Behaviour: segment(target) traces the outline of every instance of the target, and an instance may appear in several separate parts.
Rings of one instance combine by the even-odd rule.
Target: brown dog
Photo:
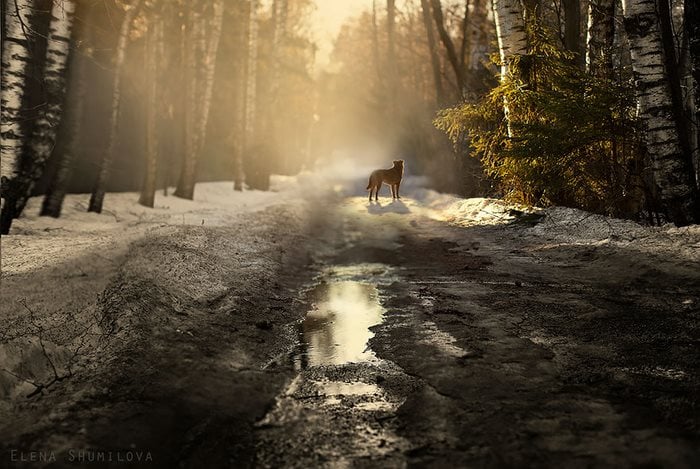
[[[393,199],[400,199],[399,193],[399,189],[403,174],[404,166],[404,160],[393,160],[393,167],[389,169],[381,169],[373,171],[370,175],[368,185],[366,189],[370,191],[369,196],[369,200],[372,201],[372,196],[374,192],[375,199],[378,201],[378,193],[383,183],[390,185]]]

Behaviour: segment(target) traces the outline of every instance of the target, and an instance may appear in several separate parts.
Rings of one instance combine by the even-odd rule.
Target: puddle
[[[299,369],[322,365],[336,365],[372,361],[376,357],[368,347],[368,340],[374,335],[368,328],[382,322],[385,309],[380,304],[377,289],[375,285],[352,280],[347,280],[320,284],[307,293],[313,305],[300,326],[300,343],[294,357],[295,366]]]

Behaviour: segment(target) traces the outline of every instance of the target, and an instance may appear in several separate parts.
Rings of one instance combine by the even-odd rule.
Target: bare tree
[[[594,75],[601,77],[612,78],[613,68],[612,52],[614,43],[615,31],[615,0],[589,0],[587,34],[586,67],[588,72]]]
[[[42,204],[41,215],[57,218],[60,216],[64,199],[68,189],[69,178],[72,173],[75,158],[79,150],[79,129],[83,122],[86,87],[85,78],[87,64],[93,60],[93,48],[90,43],[92,30],[85,21],[78,21],[74,29],[74,43],[81,42],[88,46],[74,45],[71,53],[69,69],[70,83],[67,93],[71,98],[67,100],[63,129],[66,141],[57,157],[57,168],[50,181]],[[93,10],[89,7],[88,12]],[[78,9],[82,5],[78,4]]]
[[[197,166],[205,142],[213,86],[217,52],[221,33],[223,17],[223,0],[216,0],[212,2],[192,2],[189,12],[188,28],[189,32],[189,41],[186,80],[186,100],[188,104],[186,111],[186,144],[185,157],[175,195],[182,198],[193,199],[196,180]],[[207,26],[207,13],[211,13],[211,19]]]
[[[678,128],[674,118],[672,93],[664,60],[664,49],[655,0],[623,0],[622,4],[627,35],[629,40],[637,94],[639,115],[645,127],[644,135],[651,166],[650,170],[660,200],[666,213],[673,222],[682,225],[690,224],[700,220],[697,189],[692,173],[692,166],[689,159],[683,153]]]
[[[34,11],[34,0],[4,0],[3,11],[2,72],[2,81],[0,121],[1,138],[0,143],[0,163],[3,182],[2,200],[4,201],[0,218],[0,233],[7,234],[15,214],[14,180],[19,174],[19,163],[25,138],[21,122],[22,105],[27,85],[27,65],[31,60],[27,23],[29,19],[29,13]]]
[[[442,76],[440,63],[440,59],[434,35],[432,20],[432,13],[430,8],[429,0],[421,0],[421,6],[423,22],[426,34],[430,55],[433,78],[436,94],[436,99],[438,107],[446,104],[444,91],[442,83]]]
[[[65,95],[67,57],[69,53],[75,3],[71,0],[54,1],[52,5],[43,74],[45,104],[33,125],[32,133],[29,139],[27,157],[13,181],[13,190],[4,208],[12,213],[16,219],[23,211],[36,183],[43,174],[46,164],[55,146],[57,130],[61,120]],[[11,218],[1,217],[8,222],[3,228],[9,230]]]
[[[446,51],[448,60],[455,74],[457,84],[458,92],[460,96],[464,93],[465,87],[465,79],[464,70],[460,63],[456,48],[446,28],[441,4],[440,0],[431,0],[432,11],[435,23],[442,43]]]
[[[575,54],[574,62],[581,65],[584,63],[585,55],[583,52],[581,36],[581,5],[580,0],[562,0],[565,20],[564,43],[565,48]]]
[[[131,25],[142,4],[142,0],[133,0],[126,5],[126,10],[122,21],[116,46],[114,77],[112,87],[112,96],[108,138],[106,148],[102,156],[98,173],[88,206],[88,211],[92,212],[101,213],[106,191],[106,186],[110,176],[112,163],[116,149],[119,126],[119,118],[121,103],[121,81]]]
[[[505,80],[508,75],[510,62],[514,56],[526,54],[528,49],[526,33],[525,32],[522,8],[519,0],[493,0],[493,7],[501,66],[501,81]],[[509,120],[508,103],[504,101],[504,111],[508,126],[508,134],[512,137],[512,131]]]
[[[160,75],[162,68],[162,59],[164,55],[163,44],[164,29],[162,13],[163,5],[159,2],[147,2],[146,6],[151,14],[148,20],[146,36],[144,60],[147,90],[145,103],[146,119],[146,151],[145,172],[138,204],[153,208],[154,204],[157,181],[157,173],[159,157],[160,131],[159,127],[162,98],[160,91]]]

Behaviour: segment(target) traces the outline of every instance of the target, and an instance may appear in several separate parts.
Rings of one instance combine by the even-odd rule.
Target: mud
[[[700,461],[697,397],[700,393],[699,315],[700,291],[697,274],[681,258],[647,259],[644,254],[617,246],[585,247],[548,240],[526,226],[456,227],[422,216],[403,204],[368,206],[364,198],[339,196],[312,203],[293,218],[284,207],[251,216],[244,228],[185,228],[135,244],[117,276],[100,296],[99,307],[111,331],[80,371],[47,393],[16,403],[15,419],[0,430],[4,463],[10,450],[52,448],[59,454],[70,448],[144,449],[153,452],[147,467],[526,467],[699,467]],[[21,463],[15,467],[76,467],[64,459],[53,463]],[[245,236],[257,248],[239,252],[234,240]]]

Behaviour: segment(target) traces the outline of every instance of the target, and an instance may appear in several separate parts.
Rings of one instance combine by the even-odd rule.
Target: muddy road
[[[404,201],[370,203],[343,188],[293,214],[287,205],[249,216],[246,228],[187,227],[156,235],[134,246],[99,301],[110,331],[81,371],[53,390],[18,406],[22,416],[1,431],[3,452],[52,449],[56,459],[48,462],[15,462],[17,467],[72,467],[92,464],[89,451],[146,452],[151,459],[128,464],[149,467],[700,467],[698,398],[700,394],[699,319],[700,290],[696,266],[672,257],[641,258],[642,254],[612,246],[582,246],[548,241],[524,224],[458,227],[433,219],[407,195]],[[243,253],[236,242],[245,236],[258,248]],[[101,467],[123,467],[123,462],[103,460]]]

